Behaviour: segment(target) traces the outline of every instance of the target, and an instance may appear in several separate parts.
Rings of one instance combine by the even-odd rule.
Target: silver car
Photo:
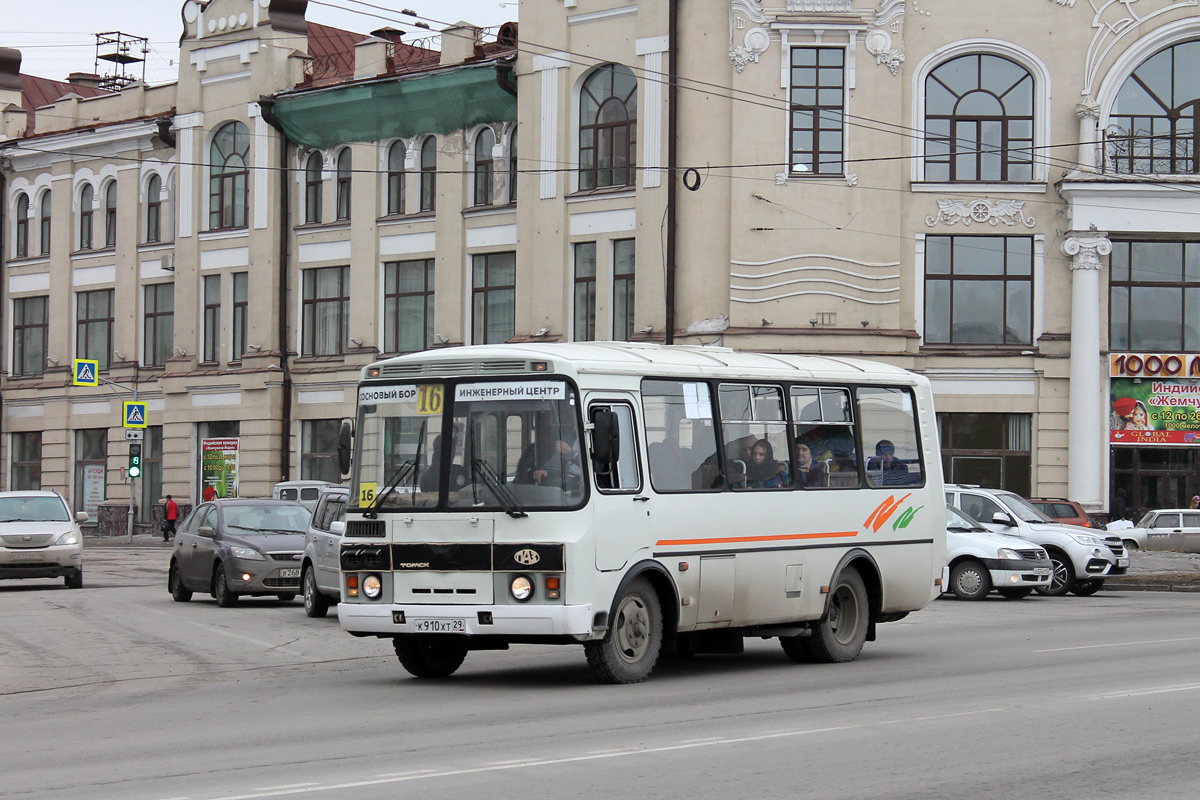
[[[341,581],[339,554],[341,537],[345,529],[345,516],[349,492],[345,486],[322,487],[305,539],[301,577],[301,587],[305,611],[309,617],[324,617],[331,603],[335,604],[340,599]]]
[[[304,537],[310,518],[309,510],[297,502],[262,499],[218,499],[200,505],[187,517],[177,531],[169,568],[168,589],[176,602],[187,602],[196,591],[210,593],[221,607],[233,607],[242,595],[256,596],[273,595],[284,602],[294,599],[300,588],[300,566]]]
[[[87,512],[72,513],[62,496],[53,491],[0,491],[0,579],[21,578],[63,578],[67,588],[77,589],[83,587],[83,539],[79,524],[88,520]]]
[[[1185,552],[1200,553],[1200,510],[1184,509],[1162,509],[1147,512],[1133,529],[1128,529],[1118,532],[1120,536],[1134,538],[1138,545],[1147,549],[1180,551]]]

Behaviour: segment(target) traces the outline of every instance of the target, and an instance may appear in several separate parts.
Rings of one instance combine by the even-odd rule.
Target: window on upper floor
[[[340,152],[337,159],[336,184],[336,219],[341,220],[349,220],[351,213],[351,192],[352,158],[351,150],[348,146]]]
[[[1033,241],[1030,237],[971,236],[927,236],[926,241],[925,266],[925,324],[924,339],[927,344],[959,344],[1028,345],[1032,342],[1033,293]]]
[[[494,193],[494,173],[493,150],[496,143],[495,135],[490,127],[484,126],[476,135],[473,148],[473,169],[474,189],[472,206],[485,206],[492,205]]]
[[[302,331],[301,356],[341,355],[344,351],[349,337],[349,267],[342,266],[303,270]]]
[[[404,214],[407,147],[403,141],[397,141],[391,145],[388,152],[387,171],[387,215],[393,215]]]
[[[27,257],[29,253],[29,218],[30,203],[28,195],[24,193],[20,193],[17,198],[15,220],[15,255],[19,258]]]
[[[102,372],[108,369],[113,348],[112,341],[114,318],[113,300],[114,290],[105,289],[77,293],[77,305],[76,358],[94,360],[98,362],[98,367]]]
[[[144,334],[145,352],[144,363],[148,366],[163,366],[171,356],[174,343],[174,283],[162,283],[145,286]]]
[[[162,241],[162,181],[158,175],[152,175],[147,183],[146,196],[145,241],[149,243],[156,243]]]
[[[804,47],[792,47],[790,78],[790,173],[794,176],[822,176],[841,175],[844,171],[844,127],[846,87],[844,47]]]
[[[434,337],[434,292],[435,286],[434,259],[420,259],[415,261],[385,262],[384,330],[384,351],[391,353],[420,351],[430,347]]]
[[[49,255],[51,250],[52,212],[51,192],[48,190],[42,194],[39,207],[39,219],[40,251],[40,255]]]
[[[634,335],[636,243],[635,239],[620,239],[612,242],[612,262],[613,284],[612,292],[613,314],[612,339],[619,341],[629,341]]]
[[[596,289],[597,285],[596,242],[581,242],[573,244],[573,291],[572,306],[573,312],[572,341],[592,341],[596,339]]]
[[[114,247],[116,243],[117,213],[117,181],[110,181],[105,188],[104,197],[105,247]]]
[[[634,183],[636,167],[637,82],[631,70],[621,65],[604,64],[592,71],[583,82],[580,95],[579,142],[579,190],[590,190],[598,188],[628,186]]]
[[[14,376],[29,376],[40,375],[44,373],[48,332],[48,296],[17,298],[12,300],[13,352],[12,372]]]
[[[1034,110],[1034,78],[1025,68],[1006,58],[989,54],[969,54],[947,61],[931,71],[925,80],[925,181],[983,182],[1033,181]]]
[[[518,142],[518,130],[514,127],[509,137],[508,160],[508,200],[511,204],[517,200],[518,152],[517,148]]]
[[[232,273],[232,345],[231,362],[242,362],[243,354],[247,351],[248,317],[248,272]]]
[[[421,148],[420,169],[420,210],[424,212],[436,210],[437,154],[437,142],[436,137],[431,136],[426,138]]]
[[[1118,91],[1105,133],[1106,154],[1109,168],[1118,173],[1137,174],[1194,174],[1200,172],[1200,41],[1190,41],[1175,45],[1157,53],[1138,66]]]
[[[247,128],[242,122],[228,122],[218,129],[211,142],[209,157],[209,230],[220,230],[242,228],[247,225],[248,189],[249,134]]]
[[[1200,243],[1160,241],[1114,241],[1110,264],[1110,349],[1176,352],[1200,352]]]
[[[203,337],[202,358],[203,362],[217,362],[220,357],[221,303],[221,276],[219,274],[203,276],[203,307],[202,330]]]
[[[322,193],[323,189],[322,170],[322,159],[320,153],[312,153],[306,161],[305,172],[305,223],[310,224],[320,223],[322,215]]]
[[[77,249],[81,251],[93,249],[94,244],[93,232],[94,226],[94,190],[90,184],[85,184],[80,191],[79,229],[78,234]]]
[[[472,255],[472,344],[505,343],[515,335],[515,252],[503,252],[477,255]]]

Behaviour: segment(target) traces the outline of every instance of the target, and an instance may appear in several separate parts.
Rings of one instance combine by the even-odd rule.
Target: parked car
[[[299,502],[308,508],[310,512],[315,509],[322,488],[337,485],[326,481],[316,480],[294,480],[275,484],[272,491],[272,498]]]
[[[1029,498],[1028,502],[1041,512],[1047,517],[1056,522],[1084,527],[1093,527],[1090,518],[1084,509],[1076,502],[1063,498]]]
[[[993,588],[1005,599],[1025,598],[1037,588],[1049,586],[1053,567],[1046,550],[1023,539],[989,531],[953,506],[947,505],[947,558],[948,580],[943,582],[943,590],[962,600],[983,600]]]
[[[325,616],[331,603],[335,603],[340,599],[341,585],[339,551],[341,538],[345,528],[345,511],[350,491],[342,485],[322,488],[305,536],[301,570],[301,587],[306,615],[315,618]]]
[[[303,505],[291,500],[219,499],[202,504],[192,511],[177,530],[169,567],[168,588],[176,602],[187,602],[196,591],[210,593],[221,607],[233,607],[242,595],[259,596],[274,595],[283,601],[293,600],[300,587],[300,566],[305,534],[311,514]]]
[[[83,539],[79,524],[88,520],[87,512],[72,513],[62,496],[54,491],[0,491],[0,579],[34,578],[63,578],[66,586],[72,589],[83,588]]]
[[[1184,509],[1163,509],[1146,512],[1133,529],[1127,529],[1116,532],[1124,538],[1128,536],[1136,541],[1136,546],[1148,549],[1165,550],[1200,553],[1200,510]]]
[[[1044,548],[1054,565],[1050,585],[1036,589],[1040,595],[1057,596],[1073,593],[1082,596],[1094,594],[1102,587],[1105,578],[1126,573],[1130,560],[1120,537],[1111,533],[1053,522],[1021,497],[1011,492],[968,485],[947,484],[946,489],[947,502],[978,521],[987,529],[1025,539]]]

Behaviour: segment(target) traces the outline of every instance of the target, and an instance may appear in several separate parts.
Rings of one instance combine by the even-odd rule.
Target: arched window
[[[85,184],[80,193],[80,204],[78,250],[91,250],[93,245],[94,190],[90,184]]]
[[[420,186],[421,190],[420,205],[420,211],[434,211],[436,206],[436,137],[430,136],[424,140],[421,151],[421,175]]]
[[[494,167],[492,151],[496,142],[494,133],[490,127],[485,126],[476,135],[473,155],[474,187],[473,206],[484,206],[493,204],[493,181]]]
[[[51,235],[52,231],[51,220],[51,208],[52,204],[51,199],[51,193],[48,189],[42,195],[39,207],[39,219],[40,255],[49,255],[51,248]]]
[[[219,128],[213,138],[210,148],[209,229],[215,230],[245,227],[247,223],[249,134],[246,126],[239,122],[230,122]]]
[[[152,175],[147,183],[146,196],[146,242],[153,243],[161,241],[162,235],[162,204],[161,200],[162,188],[161,178],[157,175]]]
[[[1025,68],[1008,59],[988,54],[970,54],[955,58],[940,65],[927,76],[925,87],[925,181],[1033,181],[1034,108],[1034,79]]]
[[[508,180],[508,199],[510,203],[515,202],[517,198],[518,154],[517,148],[518,140],[518,130],[514,127],[510,135],[509,143],[508,166],[509,171]]]
[[[29,230],[28,220],[30,205],[28,195],[21,193],[17,196],[16,209],[16,220],[15,241],[17,257],[27,257],[29,253],[29,242],[28,238]]]
[[[387,171],[387,215],[404,214],[405,184],[406,175],[405,164],[407,155],[405,143],[397,140],[389,149]]]
[[[117,186],[116,181],[110,181],[105,190],[104,204],[105,212],[105,247],[112,247],[116,246],[117,202]]]
[[[579,188],[585,190],[603,187],[632,185],[635,175],[637,83],[631,71],[622,65],[606,64],[593,71],[583,83],[580,99],[579,159],[580,167]]]
[[[320,223],[322,216],[322,192],[323,188],[322,175],[322,159],[320,153],[312,153],[306,161],[305,176],[305,223]]]
[[[1194,174],[1200,171],[1200,74],[1200,41],[1188,41],[1162,50],[1143,62],[1122,85],[1116,96],[1105,135],[1107,156],[1115,172],[1139,174]]]
[[[351,212],[351,191],[352,157],[351,151],[348,146],[340,152],[337,162],[336,189],[336,207],[338,220],[349,220]]]

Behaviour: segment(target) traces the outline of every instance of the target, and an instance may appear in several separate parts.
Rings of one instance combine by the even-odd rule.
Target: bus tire
[[[657,662],[661,649],[663,634],[661,603],[655,590],[645,578],[639,577],[630,582],[617,605],[609,631],[602,641],[584,643],[584,647],[589,667],[598,678],[606,683],[623,684],[641,682],[649,676]]]
[[[412,675],[423,678],[438,678],[451,676],[462,664],[467,652],[466,646],[460,642],[442,639],[435,636],[398,636],[393,639],[394,649],[400,663]]]
[[[849,567],[839,575],[832,589],[828,608],[824,617],[815,624],[806,644],[810,660],[821,663],[839,663],[852,661],[859,655],[866,640],[869,624],[869,599],[864,581],[856,569]]]

